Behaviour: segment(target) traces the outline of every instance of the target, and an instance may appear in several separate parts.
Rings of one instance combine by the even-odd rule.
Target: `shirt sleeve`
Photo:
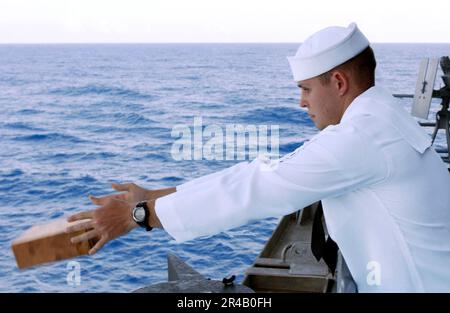
[[[202,236],[215,234],[247,223],[252,220],[289,214],[321,199],[336,196],[380,179],[379,171],[374,167],[371,160],[376,159],[377,155],[367,156],[373,152],[368,149],[358,149],[365,141],[357,136],[347,136],[344,144],[340,145],[331,144],[337,137],[342,141],[344,135],[321,131],[323,132],[289,155],[276,161],[256,159],[251,162],[244,162],[204,179],[198,179],[195,183],[184,186],[175,193],[157,199],[155,205],[156,213],[164,228],[178,243]]]

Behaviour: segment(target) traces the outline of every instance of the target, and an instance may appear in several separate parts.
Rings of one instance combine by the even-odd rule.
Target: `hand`
[[[112,184],[112,188],[117,191],[122,191],[123,193],[109,195],[101,197],[95,197],[90,194],[89,199],[96,205],[103,205],[107,203],[111,200],[116,200],[125,201],[130,203],[134,203],[142,201],[147,200],[149,190],[143,188],[133,183],[127,183],[123,184]]]
[[[102,200],[103,204],[98,208],[94,210],[82,212],[71,216],[68,218],[68,222],[73,222],[78,220],[87,219],[87,221],[76,225],[70,226],[66,229],[66,233],[70,233],[82,230],[86,230],[86,232],[71,239],[73,243],[83,242],[95,238],[99,239],[93,248],[89,252],[90,255],[94,254],[104,246],[108,242],[131,231],[138,226],[132,218],[132,211],[135,206],[135,203],[119,200],[112,197],[107,200]]]
[[[89,196],[90,200],[97,205],[103,205],[112,199],[125,201],[127,202],[134,203],[146,200],[155,199],[167,195],[176,191],[176,187],[154,190],[148,190],[141,187],[133,183],[127,183],[123,184],[112,184],[112,188],[117,191],[121,191],[125,193],[106,195],[108,196],[99,197]]]

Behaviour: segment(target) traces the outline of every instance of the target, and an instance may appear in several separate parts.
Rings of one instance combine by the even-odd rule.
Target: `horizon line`
[[[90,44],[94,45],[98,44],[125,44],[123,45],[130,44],[299,44],[303,42],[278,42],[274,41],[260,42],[230,42],[198,42],[0,42],[0,45],[42,45],[75,44],[84,44],[88,45]],[[371,42],[371,44],[446,44],[450,44],[449,42]]]

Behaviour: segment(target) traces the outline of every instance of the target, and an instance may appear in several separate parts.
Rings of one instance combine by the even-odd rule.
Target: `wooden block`
[[[95,244],[97,240],[89,240],[91,241],[73,244],[70,240],[73,237],[83,233],[84,231],[75,232],[70,234],[65,232],[67,226],[84,222],[84,220],[68,223],[64,217],[45,224],[36,225],[30,228],[12,242],[12,247],[18,267],[21,269],[44,263],[67,259],[82,255],[86,255]]]

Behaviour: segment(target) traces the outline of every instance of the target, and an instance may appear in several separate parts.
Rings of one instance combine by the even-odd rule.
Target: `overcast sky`
[[[301,42],[314,32],[324,27],[335,25],[345,26],[354,21],[372,42],[443,42],[450,43],[450,0],[358,0],[295,0],[219,0],[30,0],[0,0],[0,43],[65,43],[120,42]]]

